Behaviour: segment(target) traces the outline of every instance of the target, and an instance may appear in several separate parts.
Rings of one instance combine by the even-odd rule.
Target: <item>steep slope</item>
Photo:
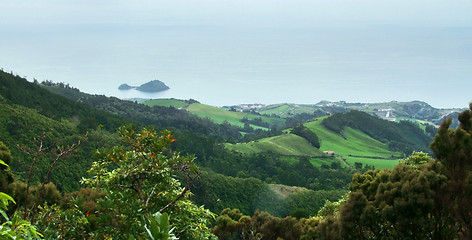
[[[322,124],[323,120],[329,117],[323,117],[311,122],[306,123],[305,126],[317,134],[321,142],[320,151],[333,151],[335,155],[339,155],[346,159],[347,162],[352,165],[357,162],[367,165],[373,166],[377,169],[388,168],[393,168],[398,163],[398,159],[401,158],[401,153],[389,150],[387,145],[375,139],[360,131],[348,127],[344,129],[343,136],[340,135],[328,129]]]
[[[420,129],[417,124],[407,121],[401,121],[397,123],[380,119],[364,112],[352,110],[353,111],[336,114],[328,118],[322,119],[322,124],[328,129],[342,136],[344,135],[344,130],[348,127],[359,130],[377,140],[388,145],[389,149],[393,151],[400,151],[407,155],[414,151],[420,151],[429,152],[429,144],[432,140],[432,137],[425,134],[424,130]]]

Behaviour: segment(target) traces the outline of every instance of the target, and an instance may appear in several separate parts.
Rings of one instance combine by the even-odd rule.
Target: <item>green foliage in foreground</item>
[[[99,220],[93,233],[97,237],[113,236],[121,238],[127,235],[132,236],[143,236],[144,230],[143,217],[156,213],[168,213],[175,228],[175,235],[181,239],[211,239],[211,234],[207,226],[213,217],[212,213],[205,209],[196,205],[189,200],[189,190],[197,170],[192,157],[181,156],[176,152],[171,152],[169,148],[171,142],[175,141],[169,132],[164,132],[160,135],[148,128],[136,133],[130,128],[121,127],[120,132],[128,147],[116,147],[107,152],[100,152],[98,161],[94,162],[89,172],[92,177],[83,181],[95,189],[107,192],[106,197],[98,200],[98,209],[95,215]],[[184,188],[174,176],[180,171],[187,179],[187,184]]]
[[[0,192],[0,215],[1,220],[0,231],[0,239],[40,239],[44,236],[38,232],[35,226],[30,223],[29,221],[22,219],[18,213],[16,213],[10,218],[7,214],[8,206],[11,201],[14,205],[16,203],[10,195]],[[9,168],[5,161],[1,160],[3,159],[7,160],[5,153],[0,156],[0,164],[2,167]],[[0,140],[0,146],[4,146],[2,142]],[[5,148],[1,150],[7,151],[8,149]]]
[[[169,215],[166,213],[161,214],[159,211],[152,216],[148,218],[148,223],[145,227],[146,230],[149,236],[152,240],[171,240],[175,238],[174,234],[172,233],[173,229],[169,221]]]
[[[13,202],[15,205],[15,202],[12,197],[0,191],[0,213],[4,219],[1,220],[0,233],[0,239],[13,239],[11,240],[20,239],[41,239],[42,235],[37,230],[35,226],[28,221],[24,220],[17,214],[16,214],[11,218],[8,217],[5,211],[8,209],[9,202]]]
[[[374,171],[369,171],[362,175],[358,174],[354,176],[350,187],[352,192],[341,210],[338,219],[331,218],[322,223],[318,229],[319,237],[323,239],[386,239],[394,237],[401,239],[472,239],[472,224],[470,216],[472,215],[472,152],[472,103],[469,110],[465,111],[459,115],[460,126],[456,129],[449,128],[452,120],[444,121],[431,145],[438,160],[428,159],[424,154],[416,153],[406,160],[406,164],[401,163],[392,170]]]
[[[324,220],[337,216],[336,214],[346,201],[346,197],[342,197],[338,201],[334,202],[327,200],[324,205],[313,217],[307,218],[297,218],[292,216],[288,216],[283,218],[275,217],[266,212],[260,211],[255,211],[252,217],[244,214],[237,209],[224,209],[220,214],[216,220],[215,225],[212,230],[220,239],[253,239],[270,240],[274,239],[295,240],[306,240],[319,239],[319,227]]]
[[[25,197],[25,184],[18,181],[11,183],[7,175],[5,184],[16,193],[13,197],[18,205],[3,212],[2,230],[15,229],[33,224],[46,238],[65,239],[117,238],[132,236],[143,237],[157,236],[161,233],[173,233],[181,239],[213,238],[208,227],[215,215],[191,202],[190,186],[200,187],[203,197],[198,203],[213,204],[212,208],[223,210],[213,230],[215,234],[232,237],[266,239],[388,239],[471,239],[472,165],[472,112],[467,111],[459,115],[460,127],[451,130],[451,121],[444,122],[431,146],[438,159],[433,161],[420,152],[414,154],[391,170],[370,171],[355,176],[350,187],[352,191],[347,199],[334,203],[327,202],[316,217],[312,217],[320,207],[326,196],[334,196],[337,191],[322,191],[298,190],[288,194],[281,194],[271,183],[306,186],[311,189],[333,190],[345,187],[352,177],[353,168],[342,168],[338,161],[315,168],[308,157],[300,157],[291,161],[282,160],[277,154],[265,153],[246,155],[225,152],[211,140],[182,140],[183,144],[197,143],[191,147],[205,149],[201,154],[208,154],[199,161],[204,167],[234,177],[226,177],[209,172],[201,174],[203,183],[198,185],[192,157],[184,157],[168,149],[173,139],[167,132],[161,135],[145,130],[139,133],[123,128],[122,133],[127,142],[121,148],[111,133],[101,130],[90,131],[89,137],[96,145],[83,146],[88,153],[100,146],[110,144],[115,147],[108,151],[100,149],[100,157],[86,178],[93,190],[83,189],[66,197],[61,195],[52,183],[31,187],[29,199]],[[2,86],[0,100],[1,108],[0,127],[1,135],[12,149],[11,155],[18,151],[15,145],[35,148],[33,138],[44,132],[49,146],[75,141],[79,132],[97,127],[100,123],[120,123],[113,115],[98,113],[87,119],[88,110],[79,111],[84,105],[68,105],[66,100],[55,103],[58,99],[27,84],[20,78],[0,74],[0,81],[9,80]],[[343,132],[331,141],[332,147],[339,147],[336,154],[346,151],[348,162],[369,149],[377,154],[368,157],[391,157],[385,143],[375,140],[364,132],[345,126]],[[199,129],[201,134],[218,134],[210,129],[214,126],[211,121],[195,123],[198,118],[171,108],[155,108],[149,113],[149,107],[143,106],[142,112],[137,111],[136,119],[147,120],[143,124],[158,124],[162,127],[171,122],[181,129]],[[127,106],[116,99],[92,97],[87,100],[122,115],[131,115],[136,112],[124,111]],[[322,139],[320,149],[329,146],[321,137],[327,129],[318,131],[309,122],[306,126]],[[77,160],[62,164],[80,172],[86,165]],[[66,171],[57,171],[55,181],[65,185],[72,184],[64,180]],[[51,162],[45,161],[36,165],[44,173]],[[2,157],[9,161],[8,151],[0,145]],[[156,219],[155,213],[168,214],[168,220]],[[354,141],[347,141],[351,138],[365,140],[363,147]],[[222,209],[224,207],[241,207],[242,211]],[[253,210],[258,208],[273,212],[276,217],[266,212]],[[51,104],[34,103],[42,98]],[[154,120],[159,114],[166,119]],[[175,121],[182,115],[186,121]],[[11,163],[28,158],[16,158]],[[0,163],[4,175],[6,166]],[[373,149],[365,148],[367,141]],[[404,122],[407,130],[412,125]],[[182,138],[193,135],[182,133]],[[20,81],[16,86],[11,79]],[[40,180],[50,180],[39,176]],[[243,215],[254,213],[252,217]]]
[[[14,179],[11,171],[9,167],[9,165],[12,161],[12,157],[9,150],[1,140],[0,143],[0,191],[3,192],[5,191],[8,185],[8,184],[12,183]]]

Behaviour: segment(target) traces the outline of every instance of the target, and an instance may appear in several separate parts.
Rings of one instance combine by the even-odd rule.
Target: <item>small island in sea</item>
[[[158,80],[153,80],[151,81],[146,83],[139,86],[131,86],[125,83],[126,84],[122,84],[117,88],[120,90],[128,90],[133,89],[144,92],[157,92],[164,91],[169,89],[169,87],[162,82]]]

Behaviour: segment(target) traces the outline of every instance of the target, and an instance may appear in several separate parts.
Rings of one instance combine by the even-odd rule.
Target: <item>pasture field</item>
[[[340,161],[342,166],[347,163],[353,166],[355,162],[361,162],[364,166],[367,164],[373,166],[377,169],[392,168],[396,165],[401,157],[401,153],[389,151],[387,145],[372,138],[360,131],[349,128],[344,129],[344,136],[339,135],[325,128],[321,123],[323,117],[314,121],[306,123],[305,126],[316,133],[320,139],[321,145],[320,149],[315,148],[307,141],[303,138],[287,132],[283,135],[261,139],[247,143],[229,144],[224,145],[227,149],[237,151],[246,154],[251,154],[265,152],[271,152],[279,154],[288,161],[293,162],[297,160],[297,157],[306,156],[310,158],[310,162],[316,166],[321,166],[323,163],[329,165],[334,161]],[[324,151],[334,151],[335,157],[331,158],[327,157]]]
[[[225,147],[230,150],[232,150],[246,154],[249,154],[265,152],[271,152],[286,156],[306,156],[311,157],[322,156],[325,154],[319,150],[311,145],[308,141],[303,138],[293,134],[278,135],[280,136],[271,137],[245,143],[229,144],[225,144]]]
[[[143,104],[153,107],[154,106],[172,107],[177,108],[185,108],[187,105],[186,101],[182,100],[174,99],[153,99],[143,102]]]
[[[280,126],[284,124],[285,120],[283,119],[273,117],[263,116],[251,113],[242,112],[238,112],[228,111],[220,108],[198,103],[194,103],[187,106],[187,111],[198,116],[202,118],[208,118],[215,122],[220,124],[225,122],[225,121],[232,125],[238,126],[240,127],[244,127],[244,123],[240,121],[244,118],[246,118],[250,120],[254,119],[261,118],[262,122],[265,122],[274,125]],[[254,128],[258,128],[253,125],[250,125]],[[263,127],[262,127],[262,129],[268,129]]]
[[[373,165],[376,169],[393,168],[397,163],[402,153],[390,151],[386,144],[372,138],[360,131],[348,127],[344,129],[343,136],[334,133],[327,129],[321,124],[322,120],[327,117],[317,118],[315,121],[306,123],[305,126],[317,134],[321,142],[320,151],[334,151],[335,154],[343,157],[349,164],[354,165],[354,162],[360,162],[364,164]]]

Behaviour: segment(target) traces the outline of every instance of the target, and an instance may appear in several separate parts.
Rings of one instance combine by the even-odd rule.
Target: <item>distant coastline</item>
[[[122,84],[117,88],[120,90],[127,90],[134,89],[143,92],[151,92],[149,93],[155,92],[159,92],[164,91],[170,89],[166,84],[158,80],[153,80],[151,81],[146,83],[139,86],[132,86],[127,84],[127,83]]]

